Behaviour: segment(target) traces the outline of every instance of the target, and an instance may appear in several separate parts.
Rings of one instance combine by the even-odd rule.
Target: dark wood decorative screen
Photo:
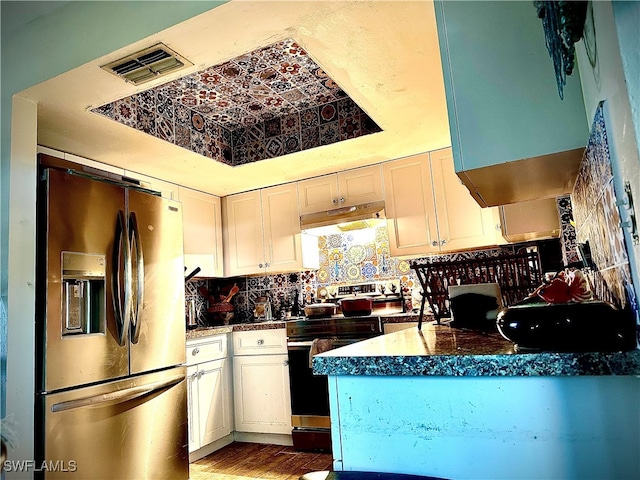
[[[449,285],[460,285],[486,283],[497,283],[500,287],[503,303],[507,307],[525,298],[535,290],[543,281],[539,253],[535,251],[487,258],[469,259],[454,261],[436,261],[430,262],[428,258],[411,261],[411,267],[416,273],[423,290],[423,300],[420,313],[420,324],[424,311],[425,301],[428,301],[437,321],[450,315],[448,289]]]

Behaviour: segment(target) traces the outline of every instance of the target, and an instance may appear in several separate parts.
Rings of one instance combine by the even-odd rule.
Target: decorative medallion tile
[[[137,127],[137,106],[135,102],[130,98],[125,99],[114,102],[114,109],[113,120],[128,126],[133,127]]]
[[[283,140],[281,136],[276,137],[268,138],[265,144],[265,149],[267,156],[271,158],[283,155],[284,153],[284,147]]]
[[[301,135],[301,149],[304,150],[320,146],[320,132],[318,127],[310,127],[312,128],[303,129]]]
[[[337,102],[338,111],[340,119],[357,116],[361,113],[361,111],[357,104],[349,98],[345,98],[347,99],[342,99]]]
[[[264,133],[266,138],[269,138],[281,135],[282,132],[281,127],[280,118],[275,118],[270,120],[265,121],[264,126]]]
[[[283,135],[284,145],[284,153],[287,154],[296,152],[301,150],[301,142],[299,138],[298,134]]]
[[[337,121],[320,125],[320,145],[326,145],[334,143],[340,140],[340,129]]]
[[[349,116],[339,121],[340,129],[340,138],[343,140],[347,139],[354,138],[361,136],[360,124],[360,120],[359,116]]]
[[[151,111],[139,105],[137,109],[136,128],[144,132],[155,135],[156,131],[155,124],[156,126],[155,118],[155,114]]]
[[[371,262],[367,262],[363,264],[362,269],[362,277],[366,279],[373,279],[377,272],[377,269],[375,265]]]
[[[330,103],[321,107],[319,111],[320,123],[323,124],[336,121],[338,120],[338,114],[337,107],[335,103]]]

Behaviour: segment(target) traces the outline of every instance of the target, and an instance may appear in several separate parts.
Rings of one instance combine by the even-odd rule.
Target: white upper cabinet
[[[385,163],[383,168],[385,188],[385,203],[390,252],[392,256],[413,255],[434,253],[439,251],[439,241],[429,159],[429,154],[422,154],[411,157]]]
[[[301,234],[297,193],[295,182],[283,185],[224,197],[224,228],[225,274],[230,276],[254,274],[258,273],[296,271],[305,268],[317,268],[318,261],[317,238]]]
[[[473,198],[455,173],[451,148],[430,152],[431,169],[438,227],[438,233],[441,251],[457,251],[465,249],[495,245],[497,241],[496,237],[499,227],[495,221],[495,208],[481,208]]]
[[[223,253],[221,201],[219,197],[183,187],[179,187],[178,196],[183,208],[183,221],[184,247],[186,274],[192,271],[199,266],[201,270],[196,277],[208,278],[223,276]]]
[[[300,205],[300,214],[309,214],[342,207],[382,200],[384,195],[383,191],[382,172],[381,164],[344,171],[334,174],[303,180],[298,182]]]
[[[291,183],[261,190],[261,194],[266,270],[273,272],[288,271],[300,269],[303,265],[303,259],[302,238],[298,206],[297,191],[295,183]]]
[[[264,242],[262,228],[262,219],[260,195],[259,190],[223,197],[223,241],[225,273],[229,276],[243,275],[264,272]]]
[[[496,244],[496,227],[493,209],[481,209],[473,199],[466,188],[461,184],[454,171],[451,148],[436,151],[385,163],[383,168],[385,188],[385,200],[391,256],[415,256],[487,246]]]
[[[542,24],[530,2],[510,1],[434,1],[455,167],[478,203],[484,206],[492,206],[558,195],[571,191],[588,137],[588,127],[577,67],[571,76],[567,76],[563,99],[559,98],[552,61],[547,50]]]

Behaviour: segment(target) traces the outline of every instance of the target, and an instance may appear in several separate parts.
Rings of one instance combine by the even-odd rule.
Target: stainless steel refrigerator
[[[39,274],[37,319],[36,470],[46,479],[188,479],[188,451],[185,362],[184,279],[181,204],[139,189],[73,172],[49,168],[42,171],[38,200],[38,265]]]

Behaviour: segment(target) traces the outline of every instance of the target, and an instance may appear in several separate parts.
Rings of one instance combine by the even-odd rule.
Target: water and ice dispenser
[[[91,254],[72,252],[62,252],[63,311],[62,336],[84,334],[105,333],[105,321],[106,309],[105,300],[106,260],[105,255]]]

